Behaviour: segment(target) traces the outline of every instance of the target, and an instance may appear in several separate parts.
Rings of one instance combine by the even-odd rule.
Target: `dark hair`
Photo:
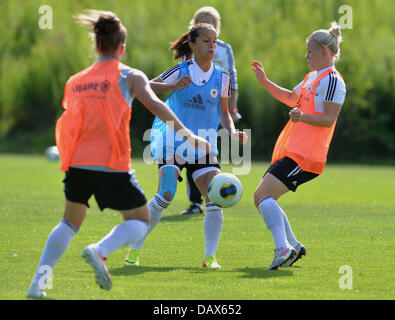
[[[174,52],[174,59],[176,60],[183,57],[187,60],[191,59],[193,54],[192,50],[189,45],[189,41],[190,42],[196,43],[196,39],[200,34],[201,29],[210,29],[216,31],[215,27],[209,24],[205,23],[199,23],[194,26],[186,33],[180,37],[175,41],[171,43],[169,50]]]
[[[109,55],[116,51],[121,43],[125,43],[127,35],[127,30],[123,25],[120,20],[114,13],[109,11],[105,11],[87,10],[88,14],[79,14],[74,17],[77,21],[84,25],[89,25],[92,29],[93,33],[90,34],[92,39],[96,41],[96,46],[100,52],[104,55]]]

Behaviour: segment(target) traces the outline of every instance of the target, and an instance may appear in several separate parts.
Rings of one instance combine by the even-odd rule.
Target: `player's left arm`
[[[238,111],[238,90],[231,89],[230,105],[230,109],[232,113],[237,113]],[[235,116],[233,119],[237,122],[239,119]]]
[[[230,109],[231,113],[232,111],[237,112],[238,108],[237,106],[238,98],[238,92],[237,73],[237,69],[236,69],[234,56],[232,48],[230,44],[227,44],[227,51],[226,49],[227,56],[227,60],[229,63],[229,71],[231,78],[232,86],[230,100]]]
[[[221,96],[220,105],[220,122],[223,128],[227,130],[228,133],[232,139],[240,141],[242,144],[246,143],[248,139],[248,135],[244,132],[236,130],[234,123],[228,109],[228,98],[222,98]]]
[[[289,113],[291,121],[296,122],[303,122],[314,126],[331,127],[337,119],[340,113],[342,106],[342,104],[335,103],[327,101],[323,101],[323,106],[324,112],[320,114],[308,114],[303,112],[297,108],[293,108]]]

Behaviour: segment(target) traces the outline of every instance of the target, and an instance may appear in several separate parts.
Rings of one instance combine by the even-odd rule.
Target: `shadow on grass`
[[[214,269],[206,270],[208,269],[189,267],[157,267],[141,266],[137,267],[121,266],[123,267],[116,268],[109,270],[110,274],[116,276],[120,276],[137,275],[149,272],[172,272],[176,270],[187,271],[191,273],[198,274],[202,274],[206,273],[212,274],[219,273],[234,273],[236,277],[245,278],[253,278],[262,279],[282,277],[289,277],[293,275],[292,271],[283,269],[277,270],[269,270],[261,268],[242,268],[226,270],[227,269],[222,269],[218,270]]]
[[[251,268],[245,267],[247,268],[242,268],[236,269],[231,272],[244,273],[239,277],[244,278],[257,278],[262,279],[282,277],[288,277],[292,276],[293,272],[289,270],[280,269],[278,270],[269,270],[261,268]]]
[[[204,214],[189,214],[185,215],[177,214],[167,215],[165,213],[161,219],[161,222],[165,221],[166,222],[182,222],[190,220],[191,218],[194,219],[204,218]]]
[[[120,275],[124,276],[131,275],[137,275],[149,272],[172,272],[176,270],[188,271],[192,271],[192,272],[200,270],[201,269],[189,267],[191,268],[185,267],[160,267],[138,266],[139,267],[131,266],[122,266],[122,267],[110,269],[109,271],[111,275]]]

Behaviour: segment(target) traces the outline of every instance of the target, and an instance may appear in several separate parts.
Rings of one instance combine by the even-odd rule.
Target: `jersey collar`
[[[208,74],[212,72],[214,67],[214,65],[211,61],[211,66],[209,70],[206,72],[203,71],[197,63],[193,57],[192,61],[200,71],[204,74]]]

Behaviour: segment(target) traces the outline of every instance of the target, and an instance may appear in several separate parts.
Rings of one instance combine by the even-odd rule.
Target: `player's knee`
[[[280,194],[277,194],[277,193],[270,190],[262,190],[261,188],[257,188],[253,195],[254,201],[255,206],[258,207],[259,204],[262,200],[270,197],[274,199],[274,200],[278,200],[278,199],[280,196]]]
[[[161,185],[158,192],[166,201],[171,202],[174,198],[176,191],[176,181],[175,183],[171,183],[167,182],[167,183]]]
[[[174,193],[173,195],[170,191],[168,191],[164,192],[163,194],[161,194],[165,200],[169,201],[170,203],[173,199],[174,197]]]
[[[262,195],[260,191],[259,193],[259,190],[256,190],[253,195],[254,201],[255,206],[258,207],[258,205],[261,199],[262,199]]]
[[[162,170],[164,171],[162,176],[160,178],[159,188],[159,192],[158,192],[163,198],[169,202],[171,202],[175,196],[177,184],[177,179],[175,170],[173,167],[169,167],[165,166]]]

